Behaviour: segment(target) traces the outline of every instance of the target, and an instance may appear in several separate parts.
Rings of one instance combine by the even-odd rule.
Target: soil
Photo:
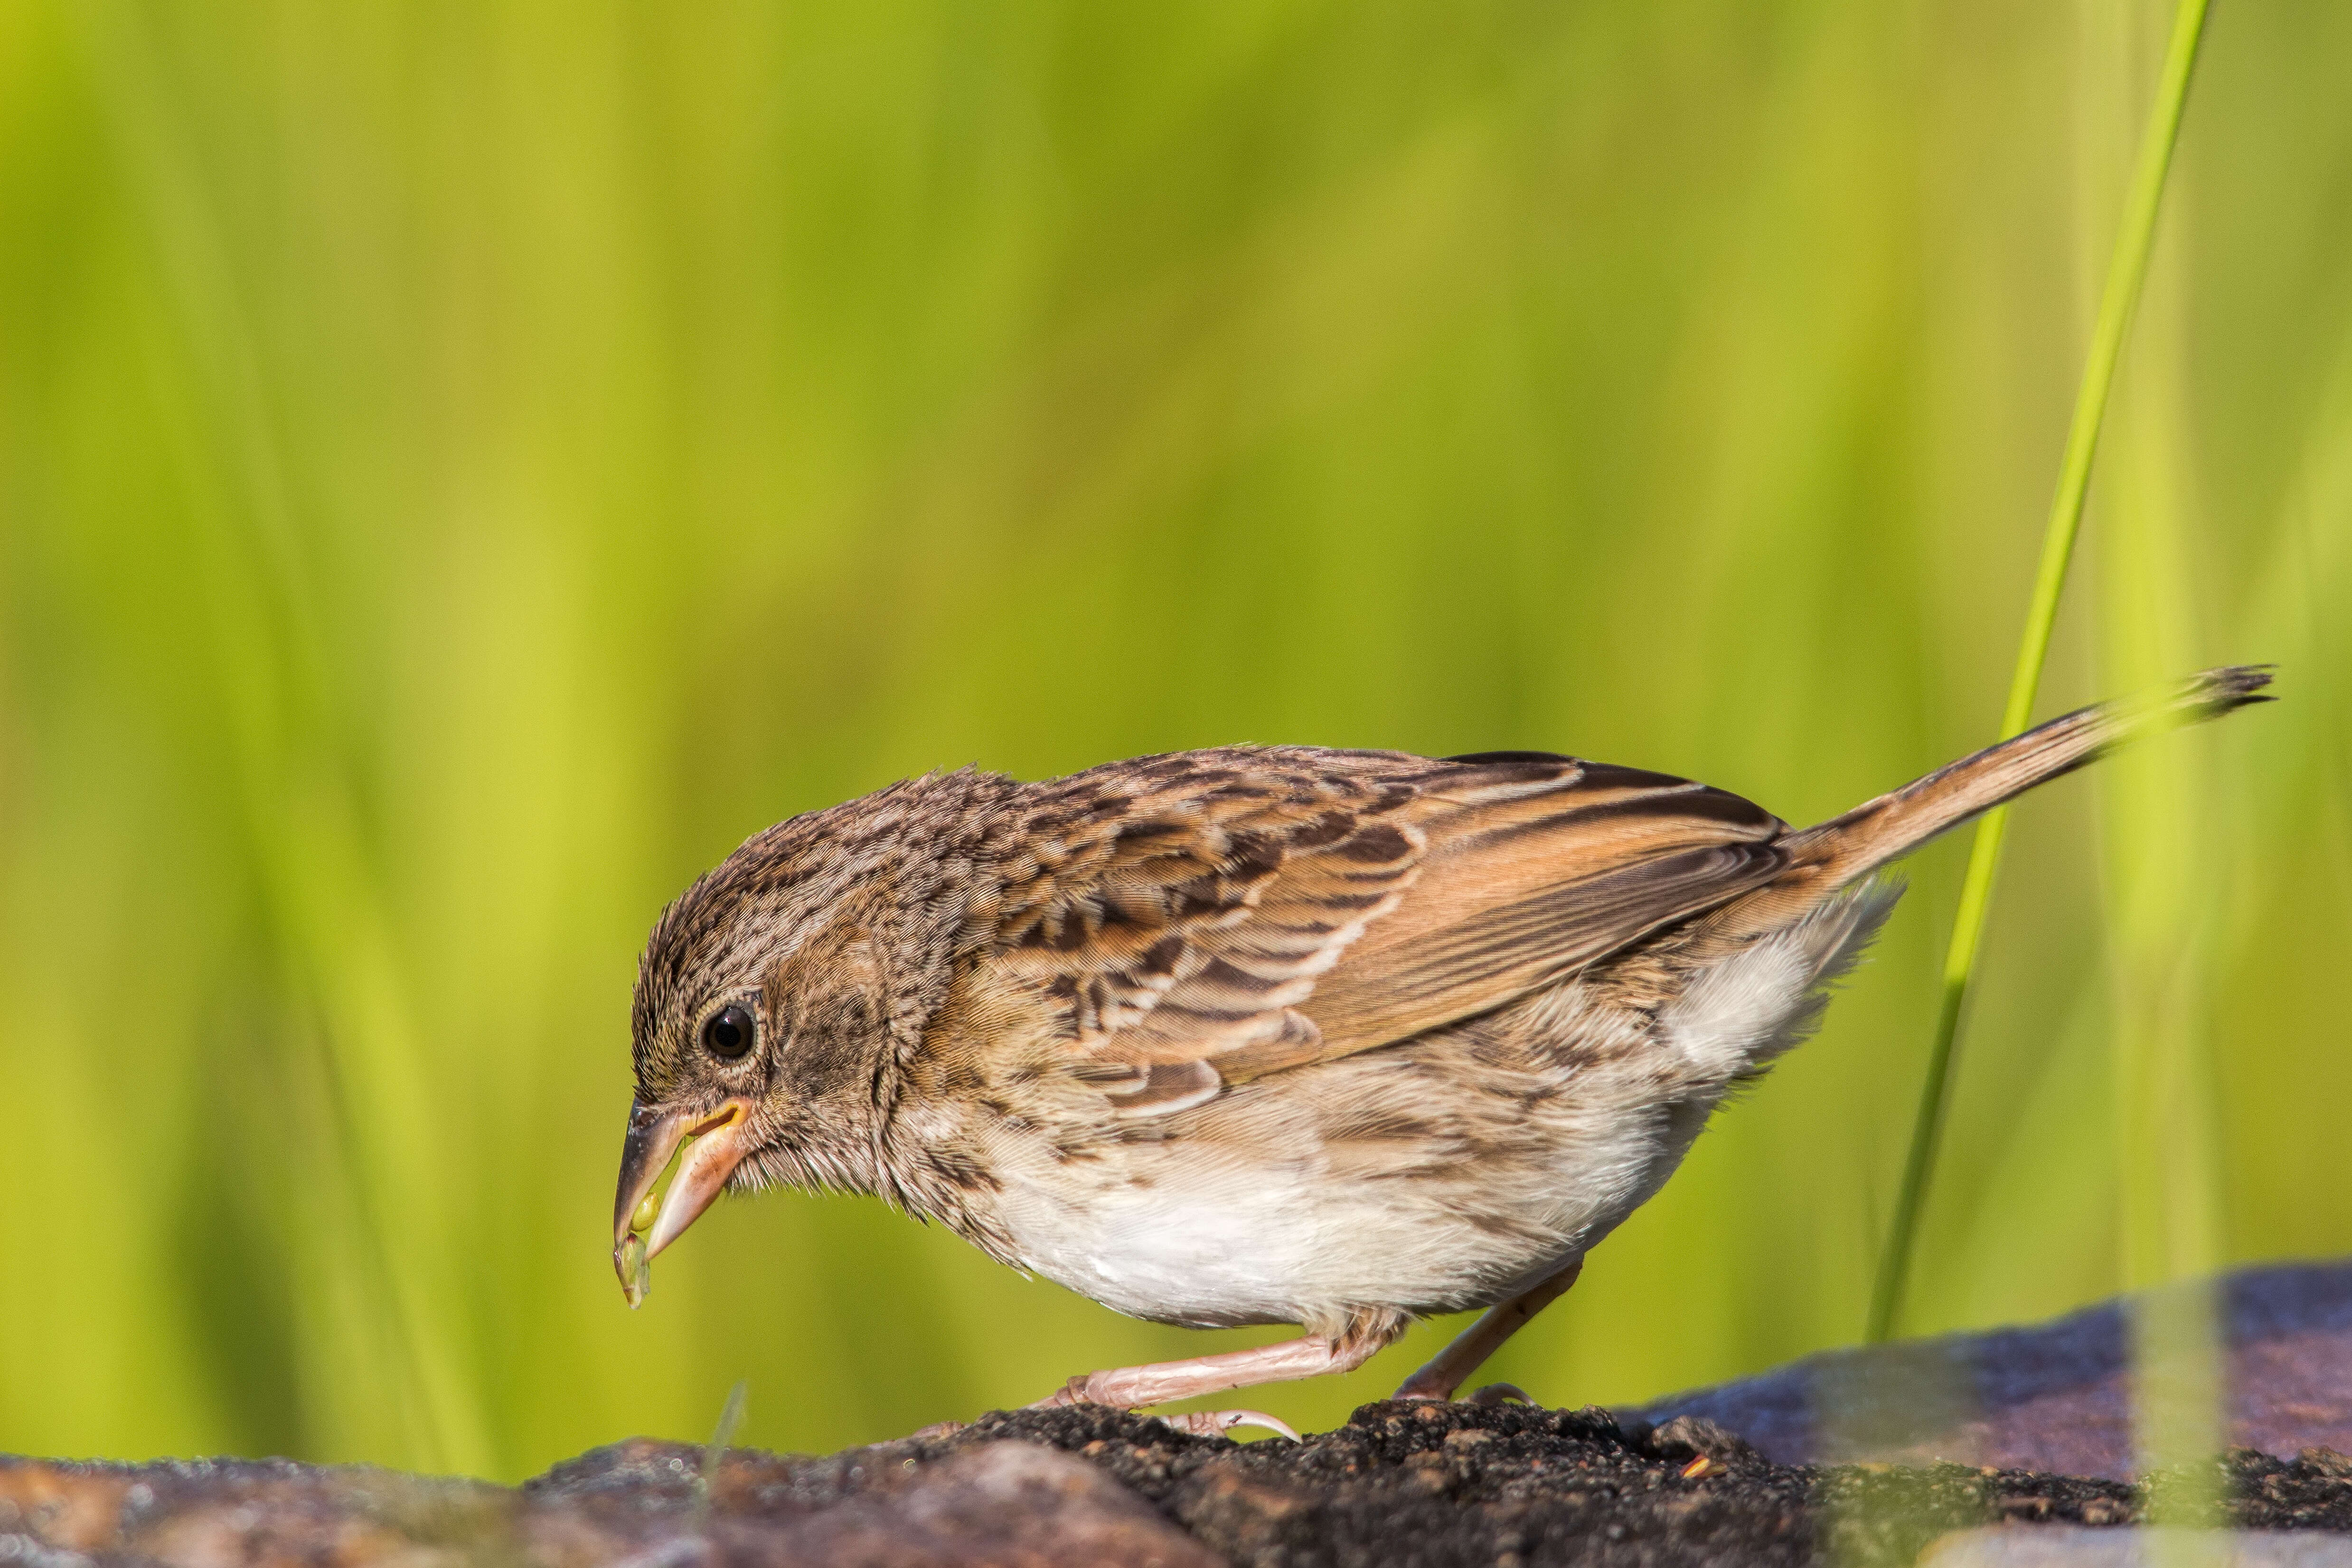
[[[1721,1427],[1687,1416],[1654,1428],[1601,1411],[1391,1402],[1361,1406],[1345,1427],[1297,1444],[1187,1439],[1137,1416],[1066,1409],[993,1415],[950,1440],[951,1445],[1013,1439],[1041,1443],[1092,1459],[1230,1562],[1259,1568],[1569,1563],[1910,1563],[1929,1541],[1955,1530],[2007,1521],[2117,1526],[2142,1521],[2151,1494],[2197,1478],[2160,1477],[2148,1490],[2112,1480],[1952,1465],[1800,1467],[1773,1464]],[[2253,1450],[2235,1450],[2215,1467],[2234,1522],[2246,1529],[2352,1531],[2352,1458],[2318,1449],[2288,1462]]]

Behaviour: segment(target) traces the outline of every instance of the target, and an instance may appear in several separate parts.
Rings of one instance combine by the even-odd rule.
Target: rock
[[[1788,1465],[1847,1460],[1915,1462],[1930,1459],[2125,1479],[2134,1473],[2130,1354],[2130,1297],[2036,1325],[1824,1354],[1759,1376],[1661,1399],[1627,1414],[1654,1423],[1695,1415],[1740,1434],[1770,1458]],[[2307,1447],[2352,1451],[2352,1263],[2249,1268],[2218,1283],[2231,1443],[2286,1458]]]
[[[358,1469],[245,1463],[124,1466],[0,1461],[0,1562],[64,1568],[145,1565],[449,1568],[479,1563],[707,1568],[810,1563],[867,1565],[1151,1563],[1171,1567],[1423,1564],[1908,1563],[1938,1536],[1994,1522],[2122,1526],[2140,1520],[2141,1493],[2116,1481],[1952,1466],[1801,1468],[1779,1465],[1696,1420],[1654,1429],[1601,1411],[1387,1402],[1362,1406],[1346,1426],[1298,1444],[1199,1438],[1124,1412],[1079,1407],[992,1414],[948,1437],[902,1440],[816,1458],[730,1450],[704,1482],[700,1448],[636,1439],[584,1455],[516,1490]],[[2256,1529],[2352,1531],[2352,1466],[2332,1452],[2287,1461],[2240,1449],[2210,1479],[2234,1499],[2236,1522]]]
[[[1346,1426],[1297,1443],[1192,1437],[1152,1419],[1092,1406],[992,1413],[965,1427],[818,1458],[730,1449],[708,1468],[702,1448],[637,1438],[592,1451],[515,1489],[357,1468],[239,1461],[114,1465],[0,1458],[0,1568],[468,1568],[526,1563],[537,1568],[749,1568],[815,1563],[866,1568],[1157,1563],[1162,1568],[1363,1568],[1461,1564],[1911,1563],[1932,1545],[1948,1568],[1999,1563],[2124,1563],[2157,1540],[2140,1526],[2149,1496],[2221,1497],[2241,1534],[2200,1537],[2221,1563],[2332,1564],[2352,1538],[2352,1461],[2342,1450],[2352,1269],[2250,1270],[2229,1286],[2231,1343],[2236,1430],[2260,1438],[2194,1469],[2133,1485],[2117,1475],[2008,1464],[1788,1463],[1802,1444],[1825,1442],[1813,1413],[1824,1389],[1857,1396],[1889,1422],[1880,1439],[1911,1453],[1966,1438],[1992,1450],[2116,1458],[2100,1400],[2121,1400],[2120,1312],[2107,1307],[2047,1326],[1836,1357],[1629,1413],[1387,1401],[1360,1407]],[[1906,1367],[1966,1375],[1982,1405],[1963,1421],[1933,1403],[1906,1402]]]
[[[2069,1526],[2032,1528],[2000,1526],[1959,1532],[1937,1542],[1921,1561],[1921,1568],[2161,1568],[2175,1563],[2186,1568],[2352,1568],[2352,1538],[2308,1531],[2195,1531],[2174,1529],[2093,1530]]]
[[[1133,1493],[1080,1458],[1032,1444],[1003,1442],[973,1448],[929,1465],[909,1458],[867,1490],[781,1526],[752,1510],[730,1512],[712,1526],[713,1562],[746,1564],[810,1563],[854,1568],[913,1568],[971,1563],[1020,1564],[1024,1568],[1089,1568],[1110,1563],[1156,1564],[1160,1568],[1219,1568],[1222,1560]]]
[[[118,1466],[0,1461],[0,1563],[53,1568],[160,1563],[211,1568],[339,1565],[415,1568],[524,1563],[563,1568],[625,1560],[643,1568],[824,1563],[848,1568],[914,1568],[982,1563],[1052,1568],[1153,1563],[1163,1568],[1218,1568],[1220,1558],[1094,1464],[1041,1445],[1003,1440],[938,1455],[898,1443],[813,1460],[732,1450],[720,1462],[705,1498],[698,1448],[635,1439],[572,1460],[518,1490],[356,1468],[311,1468],[286,1463]]]

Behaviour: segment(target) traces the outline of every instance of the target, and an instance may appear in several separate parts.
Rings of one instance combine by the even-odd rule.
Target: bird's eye
[[[741,1005],[729,1005],[709,1017],[704,1024],[701,1036],[703,1044],[711,1054],[727,1061],[740,1060],[751,1048],[755,1040],[755,1024],[750,1012]]]

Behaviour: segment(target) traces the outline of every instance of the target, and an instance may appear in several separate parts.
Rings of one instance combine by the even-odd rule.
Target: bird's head
[[[677,1239],[723,1190],[781,1182],[873,1191],[882,1123],[897,1062],[919,1041],[922,1026],[943,995],[961,916],[960,864],[934,835],[962,819],[972,774],[920,779],[780,824],[754,837],[690,888],[659,917],[641,959],[633,1008],[634,1092],[614,1208],[614,1262],[633,1305],[644,1291],[643,1262]],[[680,1144],[691,1140],[659,1204],[653,1190]]]

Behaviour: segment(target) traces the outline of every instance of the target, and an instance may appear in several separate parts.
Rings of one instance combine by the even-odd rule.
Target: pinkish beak
[[[639,1304],[646,1288],[644,1265],[689,1227],[715,1199],[747,1151],[747,1128],[753,1107],[750,1099],[730,1096],[714,1111],[698,1114],[633,1104],[625,1143],[614,1209],[614,1264],[630,1305]],[[691,1140],[646,1234],[640,1240],[635,1224],[639,1209],[682,1141]]]

